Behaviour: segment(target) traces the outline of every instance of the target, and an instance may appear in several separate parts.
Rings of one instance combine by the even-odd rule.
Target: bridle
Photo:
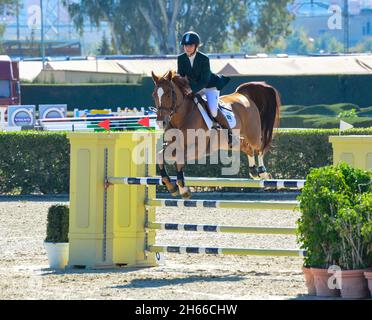
[[[174,85],[172,81],[170,81],[171,89],[171,99],[172,103],[170,108],[160,105],[157,107],[150,107],[150,110],[157,113],[158,114],[160,114],[162,110],[166,110],[167,112],[170,110],[169,116],[170,120],[169,123],[171,123],[172,116],[177,112],[177,106],[176,104],[177,100],[176,93],[174,87]]]
[[[166,131],[167,129],[174,128],[174,126],[172,123],[172,116],[176,113],[177,109],[177,108],[176,104],[177,100],[176,94],[174,89],[174,85],[172,81],[170,81],[171,89],[171,98],[172,104],[170,108],[163,107],[165,106],[160,105],[157,107],[150,107],[150,110],[154,112],[159,115],[160,115],[162,109],[167,111],[170,109],[169,118],[169,122],[167,123],[167,127],[169,127],[164,130]],[[167,148],[168,144],[168,142],[164,141],[164,135],[162,136],[163,142],[163,149]],[[163,164],[164,162],[164,152],[162,153],[163,159]],[[163,124],[164,126],[165,122],[163,119]]]

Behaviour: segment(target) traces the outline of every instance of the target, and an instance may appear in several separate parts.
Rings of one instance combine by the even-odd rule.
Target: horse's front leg
[[[179,190],[179,192],[183,199],[187,199],[191,198],[191,193],[185,183],[184,174],[184,164],[176,164],[177,172],[177,183]]]
[[[177,184],[172,182],[169,176],[165,167],[164,160],[164,149],[162,149],[157,155],[157,163],[159,167],[162,180],[163,184],[164,184],[171,195],[175,197],[176,196],[180,193],[179,192]]]

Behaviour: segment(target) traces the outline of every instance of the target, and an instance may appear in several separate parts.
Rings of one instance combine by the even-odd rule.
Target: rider
[[[228,141],[230,148],[232,145],[232,132],[229,124],[222,112],[219,110],[218,105],[220,90],[229,82],[230,78],[212,73],[210,67],[210,62],[208,56],[197,50],[200,45],[200,36],[196,33],[192,31],[188,31],[183,36],[181,41],[184,51],[184,53],[178,56],[177,65],[178,63],[178,69],[177,73],[184,77],[187,76],[191,89],[191,91],[187,93],[187,96],[194,98],[195,94],[205,94],[210,112],[215,121],[220,124],[222,128],[228,130]]]

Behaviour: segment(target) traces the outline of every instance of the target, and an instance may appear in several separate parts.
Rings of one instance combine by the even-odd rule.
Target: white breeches
[[[210,111],[213,117],[216,117],[217,115],[218,102],[219,100],[220,91],[214,87],[212,88],[206,88],[200,91],[206,95],[206,97]]]

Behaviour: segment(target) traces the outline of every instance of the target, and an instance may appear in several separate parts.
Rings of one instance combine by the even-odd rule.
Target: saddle
[[[220,124],[217,122],[216,122],[214,118],[211,114],[209,109],[207,100],[200,95],[201,94],[196,94],[194,100],[194,101],[196,104],[200,103],[200,104],[206,112],[213,123],[212,128],[217,129],[221,128]],[[226,104],[219,100],[218,104],[218,108],[221,112],[224,116],[224,114],[222,111],[222,109],[228,110],[228,111],[232,112],[232,108],[230,104]]]

